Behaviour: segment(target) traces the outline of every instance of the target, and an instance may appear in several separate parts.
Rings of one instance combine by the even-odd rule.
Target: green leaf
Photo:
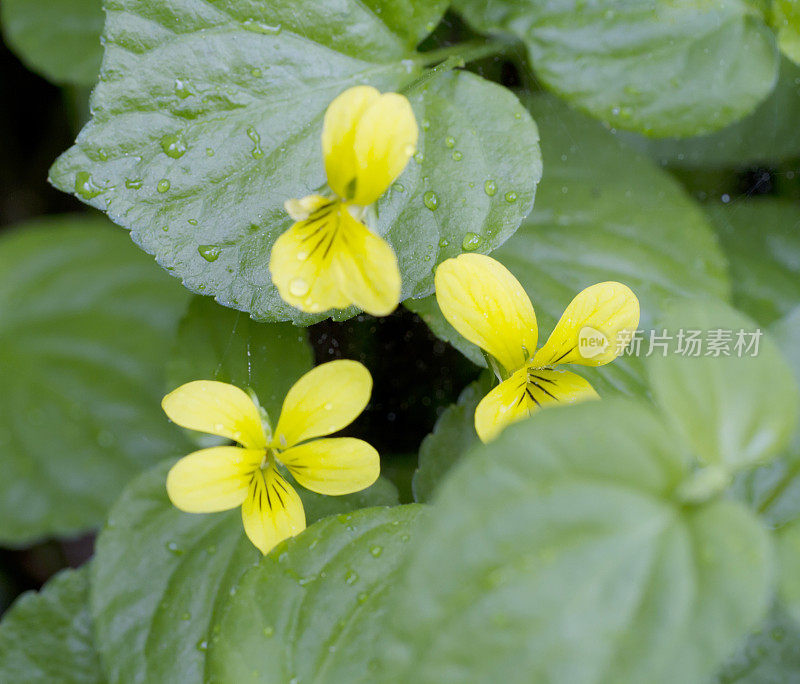
[[[796,63],[800,65],[800,4],[795,0],[773,0],[770,21],[777,34],[779,47],[784,54]]]
[[[800,624],[800,520],[796,520],[781,529],[776,536],[779,565],[779,580],[778,587],[780,599],[792,617]]]
[[[53,577],[40,592],[29,592],[21,596],[4,615],[0,627],[0,681],[30,684],[50,684],[55,681],[64,684],[102,684],[105,680],[93,642],[91,619],[88,606],[89,587],[88,567],[76,571],[66,570]]]
[[[101,0],[4,0],[0,6],[0,20],[6,42],[29,68],[55,83],[83,86],[92,86],[97,81],[102,55],[100,37],[104,20]]]
[[[776,606],[759,629],[752,634],[728,662],[717,677],[713,679],[714,684],[798,684],[800,680],[800,628],[786,613],[780,606]]]
[[[663,329],[675,341],[682,332],[700,331],[701,344],[698,356],[678,352],[676,340],[667,355],[655,354],[649,366],[651,383],[655,397],[676,430],[686,438],[701,463],[721,466],[730,473],[769,461],[789,442],[796,425],[799,407],[798,388],[791,371],[774,342],[751,320],[721,302],[694,300],[676,305],[662,320]],[[715,331],[721,331],[729,337],[715,353],[712,341]],[[752,339],[758,339],[758,349],[748,347]]]
[[[800,209],[794,201],[769,198],[760,198],[727,205],[708,205],[707,210],[717,226],[719,237],[730,261],[734,305],[764,325],[769,325],[792,310],[800,300]]]
[[[424,439],[419,449],[419,466],[413,477],[413,491],[415,501],[423,502],[429,501],[438,485],[450,470],[473,445],[480,443],[474,425],[474,413],[478,404],[491,388],[491,376],[486,372],[480,379],[472,383],[463,390],[456,403],[448,407],[436,422],[433,432]]]
[[[75,534],[100,524],[118,493],[134,474],[185,447],[185,442],[159,409],[163,391],[163,359],[186,301],[185,293],[148,258],[130,245],[126,236],[104,220],[79,216],[42,219],[0,236],[0,419],[0,520],[0,542],[18,544],[41,536]]]
[[[128,487],[112,510],[106,527],[99,537],[92,567],[91,607],[96,626],[97,644],[111,682],[179,682],[186,683],[202,681],[212,622],[216,613],[230,600],[230,591],[244,572],[257,563],[261,555],[244,535],[239,509],[217,514],[204,515],[183,513],[173,507],[166,494],[165,481],[171,462],[166,462],[145,473]],[[305,507],[308,524],[326,516],[362,507],[397,504],[396,489],[381,478],[374,486],[357,494],[340,497],[324,497],[298,488]]]
[[[684,139],[652,139],[632,134],[625,134],[621,136],[625,141],[645,150],[662,163],[677,167],[731,167],[738,168],[791,160],[800,154],[800,127],[796,126],[800,114],[800,68],[785,58],[781,62],[779,79],[772,93],[749,115],[740,121],[712,134]]]
[[[536,207],[512,239],[492,254],[512,271],[528,292],[536,310],[542,344],[571,299],[584,287],[607,280],[617,280],[630,286],[641,301],[642,329],[648,329],[662,312],[666,303],[675,297],[705,295],[727,297],[729,288],[725,261],[705,215],[672,178],[645,157],[623,145],[597,123],[570,110],[551,97],[535,97],[529,103],[540,128],[546,174],[537,193]],[[644,394],[644,372],[639,359],[627,357],[599,369],[579,369],[604,395],[620,389],[628,393]],[[406,306],[421,315],[435,333],[467,354],[469,358],[485,366],[479,351],[464,340],[443,319],[434,298],[406,302]]]
[[[281,682],[298,681],[339,683],[376,680],[365,657],[384,615],[384,598],[424,508],[415,504],[387,509],[368,509],[321,521],[300,535],[277,548],[242,576],[215,622],[207,673],[208,682]]]
[[[413,45],[433,27],[447,4],[441,0],[343,0],[334,6],[312,0],[272,3],[225,0],[211,4],[197,0],[174,0],[169,6],[137,0],[107,0],[106,53],[101,80],[92,98],[94,117],[50,172],[54,185],[107,212],[114,221],[131,230],[133,239],[193,291],[213,295],[221,304],[250,312],[257,319],[308,324],[325,316],[303,314],[282,301],[270,280],[268,267],[272,244],[292,223],[282,206],[285,200],[313,192],[325,184],[320,135],[324,111],[335,96],[350,86],[367,83],[384,90],[403,90],[413,105],[421,129],[418,155],[376,207],[375,231],[387,238],[398,253],[405,297],[432,293],[432,269],[443,259],[461,252],[463,244],[487,253],[511,236],[531,209],[541,169],[536,125],[511,92],[465,71],[430,73],[419,79],[426,57],[413,51]],[[336,315],[344,319],[354,312],[347,310]]]
[[[673,499],[674,489],[687,473],[688,459],[654,414],[643,405],[611,400],[542,411],[533,418],[508,428],[498,439],[464,459],[442,485],[432,509],[408,550],[408,559],[388,601],[387,615],[374,647],[388,681],[550,683],[599,682],[704,683],[728,653],[759,622],[767,606],[771,587],[771,549],[769,536],[751,513],[738,504],[722,500],[686,507]]]
[[[458,0],[455,4],[472,25],[482,30],[507,30],[524,41],[537,76],[548,86],[570,102],[615,127],[657,136],[687,136],[717,130],[749,113],[769,94],[776,80],[779,62],[772,33],[758,11],[746,0],[711,2],[704,0],[603,0],[576,4],[575,0],[503,0],[488,4],[480,0]]]
[[[740,474],[735,483],[735,493],[738,498],[747,502],[760,513],[763,519],[774,526],[779,527],[800,519],[800,419],[798,419],[793,442],[783,455],[765,466]],[[795,310],[773,325],[770,331],[772,336],[792,368],[796,381],[800,385],[800,305]]]
[[[208,298],[195,297],[180,325],[167,372],[170,390],[192,380],[205,379],[231,383],[239,387],[253,390],[275,425],[278,419],[284,398],[294,383],[313,366],[313,355],[304,330],[300,330],[289,324],[267,324],[254,322],[246,314],[221,307]]]

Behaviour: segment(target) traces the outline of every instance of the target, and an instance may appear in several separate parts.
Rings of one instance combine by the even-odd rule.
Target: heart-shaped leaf
[[[790,160],[800,155],[800,128],[796,125],[800,112],[800,67],[784,58],[781,62],[779,79],[771,94],[747,117],[715,133],[684,139],[653,139],[638,135],[622,133],[621,137],[627,142],[646,151],[662,163],[677,167],[701,168],[718,167],[738,168],[762,164],[767,165]]]
[[[110,681],[128,684],[139,682],[202,682],[213,618],[230,599],[230,591],[243,573],[258,562],[260,554],[244,535],[239,509],[217,514],[201,515],[184,513],[173,507],[167,496],[165,485],[167,470],[173,464],[166,462],[145,473],[128,487],[112,510],[107,524],[99,538],[92,566],[91,607],[96,626],[97,643]],[[381,479],[370,488],[356,494],[340,497],[324,497],[299,488],[309,525],[322,517],[362,507],[397,504],[397,492],[391,484]]]
[[[653,136],[690,136],[719,129],[751,112],[770,92],[777,76],[779,60],[774,37],[754,2],[743,0],[712,2],[705,0],[605,0],[577,3],[573,0],[498,0],[488,4],[482,0],[457,0],[455,5],[478,30],[507,30],[523,40],[538,78],[569,101],[615,127],[641,132]]]
[[[544,410],[532,418],[507,428],[497,440],[472,452],[449,475],[409,549],[408,557],[387,601],[387,616],[372,638],[382,681],[447,683],[469,681],[569,684],[589,682],[705,683],[734,648],[762,618],[770,598],[772,549],[769,535],[754,516],[740,504],[721,499],[689,507],[672,498],[676,486],[688,474],[688,459],[677,442],[647,407],[617,400]]]
[[[243,575],[231,591],[236,593],[226,603],[216,619],[209,654],[207,681],[246,683],[304,681],[333,684],[375,679],[374,665],[365,656],[385,614],[383,600],[424,509],[416,504],[390,508],[373,508],[325,519],[276,549]]]
[[[88,603],[89,591],[88,567],[77,570],[66,570],[51,578],[40,592],[29,592],[20,597],[4,615],[0,627],[0,681],[30,684],[51,684],[56,681],[65,684],[104,684],[105,680],[94,644]]]
[[[800,393],[792,372],[772,339],[751,320],[721,302],[692,300],[674,306],[662,319],[662,329],[672,341],[669,353],[654,355],[648,368],[655,397],[677,431],[689,441],[695,454],[702,463],[723,466],[729,473],[767,462],[788,444],[794,432],[800,407]],[[684,342],[682,351],[678,349],[679,338],[689,339],[695,332],[700,345]]]
[[[447,4],[439,0],[345,0],[334,5],[305,0],[287,3],[175,0],[166,8],[153,0],[106,0],[105,56],[99,84],[92,97],[93,118],[50,172],[54,185],[107,212],[114,221],[131,230],[133,239],[195,292],[213,295],[219,302],[265,320],[289,320],[305,324],[323,317],[304,315],[281,300],[268,275],[272,243],[293,223],[283,208],[283,201],[318,190],[325,183],[320,136],[323,115],[331,100],[351,85],[369,84],[384,90],[402,90],[410,99],[420,127],[419,150],[398,181],[377,205],[374,229],[389,240],[397,254],[403,279],[403,298],[432,292],[432,270],[440,260],[461,252],[462,245],[488,253],[511,236],[531,207],[541,170],[536,126],[516,98],[507,90],[467,72],[429,72],[420,79],[427,57],[412,48],[433,27]]]
[[[159,406],[163,391],[164,360],[187,299],[184,291],[130,243],[125,234],[104,220],[77,216],[44,219],[38,223],[25,225],[0,237],[0,412],[0,541],[16,544],[42,536],[74,534],[100,524],[109,507],[128,480],[143,469],[185,448],[186,442],[168,422]]]
[[[101,0],[4,0],[0,6],[0,21],[5,39],[19,57],[33,70],[56,83],[91,86],[97,81],[102,55],[100,37],[104,20]]]

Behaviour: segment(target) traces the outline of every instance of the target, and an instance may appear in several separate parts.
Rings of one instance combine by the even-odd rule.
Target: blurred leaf
[[[796,520],[779,530],[776,536],[779,565],[779,595],[782,603],[796,622],[800,625],[800,520]]]
[[[180,324],[177,337],[167,371],[169,388],[173,389],[186,382],[202,379],[232,383],[241,388],[254,390],[262,407],[266,408],[274,426],[278,419],[284,398],[294,383],[313,366],[313,355],[304,330],[300,330],[289,324],[273,324],[256,323],[246,314],[221,307],[208,298],[196,297],[192,301],[186,314]]]
[[[64,684],[102,684],[106,681],[93,642],[92,627],[88,604],[89,593],[88,568],[77,570],[66,570],[53,577],[39,592],[29,592],[18,598],[0,622],[0,681],[23,684],[50,684],[57,682]]]
[[[793,442],[781,457],[766,465],[749,472],[742,473],[737,477],[734,490],[737,497],[751,504],[769,524],[779,527],[800,519],[800,418],[795,429]],[[793,370],[796,381],[800,385],[800,305],[790,313],[772,326],[770,333]]]
[[[683,331],[700,331],[707,343],[699,349],[700,356],[678,353],[674,346],[668,355],[654,355],[649,365],[650,380],[655,398],[677,431],[687,439],[701,463],[722,465],[731,473],[772,459],[791,439],[798,416],[800,394],[792,373],[772,339],[763,333],[758,343],[757,355],[747,348],[749,336],[742,347],[737,347],[739,332],[758,335],[762,332],[753,321],[721,302],[695,300],[676,305],[662,319],[662,327],[674,340]],[[713,354],[708,340],[713,331],[729,331],[728,353]]]
[[[491,388],[491,376],[486,372],[480,379],[472,383],[463,390],[456,403],[448,407],[436,422],[433,432],[424,439],[419,449],[419,466],[413,478],[413,489],[415,501],[422,502],[430,501],[435,489],[452,467],[473,445],[480,443],[474,427],[474,413],[478,404]]]
[[[442,486],[430,513],[409,548],[408,559],[388,598],[388,616],[374,641],[381,671],[390,682],[481,682],[573,684],[579,682],[705,683],[726,656],[762,618],[771,592],[771,542],[758,520],[739,504],[721,499],[690,507],[672,499],[672,492],[688,471],[688,459],[654,414],[642,405],[616,400],[549,409],[507,429],[495,442],[474,451],[454,469]]]
[[[261,555],[244,535],[240,510],[204,515],[183,513],[172,506],[166,494],[165,481],[171,461],[157,466],[141,476],[128,487],[112,510],[106,527],[99,537],[92,567],[92,612],[96,624],[97,644],[111,682],[130,684],[138,682],[180,682],[184,684],[202,681],[213,616],[230,598],[230,591],[244,572],[257,563]],[[326,516],[368,506],[396,504],[398,495],[392,485],[381,479],[370,488],[356,494],[339,497],[325,497],[297,487],[305,508],[308,524]]]
[[[715,133],[681,140],[671,139],[651,139],[641,136],[623,133],[620,137],[635,146],[643,149],[663,163],[679,167],[742,167],[781,162],[800,156],[800,128],[796,125],[800,114],[800,67],[784,58],[781,62],[779,79],[772,93],[747,117]]]
[[[233,588],[235,595],[227,601],[216,619],[209,651],[208,682],[310,682],[338,684],[357,681],[375,681],[375,675],[365,657],[385,615],[384,597],[424,508],[416,504],[386,509],[369,509],[319,522],[299,536],[280,546],[244,574]]]
[[[751,635],[726,664],[719,675],[712,680],[714,684],[800,684],[800,629],[780,606],[776,606],[759,629]]]
[[[511,92],[465,71],[431,73],[420,79],[426,58],[412,49],[433,28],[447,4],[442,0],[345,0],[331,4],[308,0],[274,3],[223,0],[212,4],[195,0],[173,0],[168,7],[154,0],[107,0],[106,53],[101,80],[92,97],[94,117],[50,172],[55,186],[106,212],[116,222],[131,230],[133,239],[193,291],[214,296],[221,304],[250,312],[257,319],[311,323],[325,316],[303,314],[282,301],[270,280],[268,265],[273,242],[293,223],[283,208],[284,200],[313,192],[325,184],[320,135],[324,111],[335,96],[350,86],[367,83],[384,90],[406,90],[421,128],[417,158],[378,204],[375,229],[389,240],[398,254],[406,297],[432,293],[432,269],[443,259],[461,252],[463,243],[487,253],[510,237],[530,210],[541,171],[537,127]],[[336,316],[345,319],[354,313],[347,309]]]
[[[538,77],[559,95],[614,127],[641,132],[653,136],[687,136],[717,130],[749,113],[768,95],[774,85],[779,63],[773,35],[754,6],[746,0],[709,1],[705,0],[603,0],[577,3],[573,0],[497,0],[489,4],[481,0],[456,0],[455,5],[473,26],[483,31],[506,30],[523,39]]]
[[[3,0],[0,4],[0,20],[6,42],[29,68],[55,83],[83,86],[93,86],[97,81],[102,55],[100,38],[104,21],[102,0]]]
[[[786,200],[766,198],[739,201],[726,205],[706,205],[709,215],[714,219],[722,245],[730,262],[734,305],[764,325],[768,325],[786,314],[800,303],[800,204]]]
[[[800,3],[796,0],[772,0],[771,24],[777,33],[779,47],[784,54],[796,63],[800,64]]]
[[[47,535],[72,535],[100,524],[124,484],[139,471],[185,448],[185,442],[159,409],[163,390],[163,361],[186,301],[185,292],[146,256],[131,246],[125,234],[102,219],[77,216],[44,219],[0,236],[0,417],[0,542],[17,544]]]
[[[642,313],[641,328],[648,329],[662,312],[666,303],[676,297],[704,295],[727,297],[729,289],[725,260],[705,215],[672,178],[640,154],[624,146],[597,123],[568,109],[552,97],[536,97],[530,102],[542,134],[542,148],[547,172],[538,191],[536,206],[512,239],[492,254],[512,271],[528,292],[535,308],[543,342],[570,301],[584,287],[607,280],[617,280],[631,287],[640,300]],[[599,369],[579,369],[602,395],[620,389],[627,393],[644,394],[644,372],[639,359],[627,357]],[[433,332],[466,353],[469,358],[485,366],[479,351],[456,333],[443,318],[433,297],[405,303],[428,323]]]

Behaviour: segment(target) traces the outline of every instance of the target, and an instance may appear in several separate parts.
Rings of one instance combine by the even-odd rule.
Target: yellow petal
[[[168,473],[166,486],[169,497],[173,504],[181,510],[193,513],[213,512],[231,509],[241,504],[245,500],[252,475],[259,466],[265,454],[264,450],[255,450],[227,446],[205,449],[195,452],[179,460]]]
[[[297,482],[304,487],[315,492],[328,495],[343,495],[363,490],[373,484],[380,474],[380,459],[377,451],[369,444],[359,439],[349,438],[328,438],[317,440],[293,447],[282,453],[278,457],[288,468]]]
[[[340,237],[340,247],[332,260],[337,271],[339,286],[345,297],[364,311],[375,316],[384,316],[390,314],[399,304],[401,292],[401,279],[397,259],[393,249],[385,240],[354,219],[347,210],[343,209],[341,214],[342,230]]]
[[[547,342],[535,355],[532,365],[539,367],[565,363],[573,363],[592,366],[604,365],[612,361],[624,350],[638,326],[640,312],[638,299],[628,287],[618,282],[605,282],[588,287],[576,296],[566,309]]]
[[[286,211],[294,221],[305,221],[313,214],[327,205],[330,204],[331,200],[321,195],[314,194],[298,199],[291,199],[284,202],[284,207]]]
[[[162,408],[173,422],[185,428],[221,436],[234,440],[248,448],[257,449],[265,449],[266,441],[259,411],[248,394],[234,385],[213,381],[195,381],[182,385],[162,399]]]
[[[352,200],[355,204],[365,206],[374,203],[403,171],[410,158],[414,154],[418,140],[418,130],[416,120],[409,101],[403,96],[395,93],[386,93],[373,101],[365,111],[358,124],[354,143],[357,166],[356,180]]]
[[[325,115],[322,136],[322,147],[329,187],[341,198],[352,197],[353,187],[358,171],[355,149],[355,138],[358,124],[367,108],[380,97],[380,92],[371,86],[356,86],[345,91],[335,98],[328,107]]]
[[[281,414],[273,441],[276,448],[285,449],[306,440],[335,432],[350,424],[364,409],[368,403],[372,387],[372,379],[368,370],[360,363],[350,360],[336,360],[318,366],[301,377],[289,391],[284,401]]]
[[[264,554],[268,553],[273,547],[286,538],[297,535],[306,528],[305,515],[302,502],[295,490],[272,468],[263,469],[258,469],[252,478],[242,508],[242,515],[245,532],[254,545]]]
[[[523,368],[492,390],[478,405],[475,415],[475,428],[481,440],[487,442],[493,439],[508,425],[527,417],[540,408],[550,405],[574,403],[599,398],[596,392],[585,379],[574,373],[562,370],[544,369],[540,370]]]
[[[435,277],[436,296],[441,311],[450,324],[463,336],[496,358],[509,373],[521,368],[536,349],[538,330],[534,309],[525,291],[517,280],[502,264],[487,256],[476,254],[463,254],[456,258],[447,260],[438,267]]]
[[[296,223],[276,241],[271,254],[270,269],[273,281],[285,301],[299,309],[312,313],[344,308],[354,304],[372,315],[386,315],[396,308],[400,298],[401,280],[396,257],[390,245],[354,218],[343,204],[334,201],[321,206],[304,221]]]

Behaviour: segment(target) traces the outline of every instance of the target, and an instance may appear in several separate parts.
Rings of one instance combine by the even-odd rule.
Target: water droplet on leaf
[[[75,183],[75,192],[84,199],[91,199],[101,194],[106,191],[106,189],[95,184],[91,175],[91,174],[85,171],[77,172]]]
[[[481,246],[482,242],[482,238],[477,234],[473,232],[467,232],[464,237],[462,243],[462,250],[470,252],[477,250]]]
[[[213,262],[217,260],[220,255],[221,251],[220,247],[216,245],[201,245],[197,247],[199,253],[207,262]]]
[[[436,210],[438,206],[438,198],[435,192],[431,191],[426,191],[423,196],[423,202],[428,209],[432,211]]]
[[[161,147],[164,153],[168,156],[175,159],[180,158],[187,150],[186,144],[179,135],[173,134],[169,134],[161,137]]]

